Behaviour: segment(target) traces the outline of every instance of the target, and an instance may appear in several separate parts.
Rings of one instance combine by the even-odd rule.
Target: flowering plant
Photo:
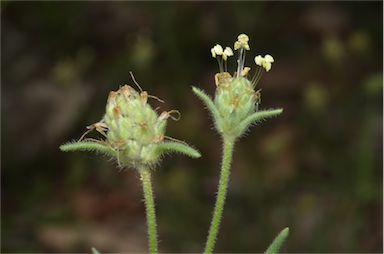
[[[168,118],[177,120],[181,117],[178,110],[163,111],[160,115],[149,104],[147,99],[151,98],[163,101],[145,92],[130,74],[139,91],[128,85],[121,86],[117,91],[110,92],[107,102],[105,115],[100,121],[87,127],[87,130],[78,141],[65,144],[59,147],[63,151],[93,151],[107,155],[115,159],[120,168],[135,168],[139,174],[143,189],[148,229],[148,241],[150,253],[158,253],[154,198],[151,180],[151,169],[158,165],[161,158],[165,153],[178,152],[193,158],[197,158],[201,156],[199,152],[184,142],[164,135]],[[276,109],[260,110],[261,98],[261,89],[255,89],[264,71],[269,72],[274,61],[273,57],[269,55],[262,56],[258,55],[254,59],[257,67],[253,77],[249,79],[250,67],[245,67],[245,53],[250,50],[248,36],[240,33],[233,49],[238,51],[237,70],[232,76],[228,71],[227,60],[235,54],[229,46],[224,48],[217,43],[211,50],[211,56],[217,59],[219,66],[219,72],[214,76],[216,87],[214,101],[200,89],[193,87],[193,92],[200,98],[212,115],[215,126],[223,140],[223,154],[216,202],[204,252],[209,253],[213,252],[221,221],[227,192],[234,145],[236,141],[248,130],[250,126],[263,120],[281,114],[283,109]],[[276,253],[287,236],[290,229],[284,228],[267,249],[266,253]],[[100,140],[85,137],[93,130],[97,130],[104,138]],[[94,254],[100,254],[94,247],[92,250]]]
[[[257,67],[253,77],[249,79],[249,73],[251,68],[245,66],[245,59],[246,51],[250,51],[249,38],[246,34],[240,34],[234,44],[234,49],[238,51],[237,69],[233,76],[227,71],[227,62],[228,58],[234,55],[232,49],[227,46],[224,51],[222,45],[216,44],[211,50],[212,57],[216,58],[219,64],[219,73],[215,74],[216,93],[213,101],[205,92],[193,86],[193,92],[200,98],[212,115],[215,127],[222,137],[223,143],[223,153],[220,176],[215,206],[205,248],[204,253],[212,253],[215,245],[221,221],[228,187],[232,157],[235,142],[240,137],[248,130],[250,126],[268,118],[276,116],[282,113],[283,109],[278,109],[258,110],[261,103],[261,89],[255,90],[264,71],[270,71],[274,60],[272,56],[266,55],[263,57],[259,55],[254,58]],[[288,234],[288,229],[284,229],[283,236]],[[275,250],[276,244],[268,250]],[[280,236],[277,240],[284,238]]]

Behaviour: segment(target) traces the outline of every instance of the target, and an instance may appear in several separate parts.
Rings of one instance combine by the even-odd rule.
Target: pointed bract
[[[265,253],[266,254],[277,254],[280,249],[286,238],[288,237],[289,233],[289,229],[287,226],[286,228],[282,230],[274,240],[272,243],[268,248]]]
[[[179,142],[167,141],[166,142],[162,142],[158,147],[158,151],[162,154],[173,153],[179,153],[183,154],[192,158],[200,158],[201,156],[200,152],[193,148],[187,144]]]

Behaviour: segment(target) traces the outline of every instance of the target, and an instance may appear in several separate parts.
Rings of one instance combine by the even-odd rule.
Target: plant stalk
[[[223,209],[225,202],[229,179],[230,173],[230,168],[232,159],[234,144],[234,140],[224,137],[223,146],[223,153],[221,169],[220,177],[217,195],[212,219],[209,231],[205,248],[203,253],[209,254],[213,252],[218,233],[222,217]]]
[[[148,238],[149,252],[153,254],[158,252],[157,239],[157,229],[155,209],[153,193],[152,189],[151,176],[151,171],[147,168],[143,167],[139,169],[139,170],[143,188],[144,199],[146,211],[147,226]]]

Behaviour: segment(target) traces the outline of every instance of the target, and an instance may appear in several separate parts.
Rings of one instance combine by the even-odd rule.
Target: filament
[[[187,145],[188,145],[185,141],[179,140],[175,138],[173,138],[169,136],[164,136],[164,138],[170,140],[180,143]]]
[[[139,88],[140,92],[143,92],[142,88],[140,86],[137,81],[136,81],[134,76],[131,70],[130,72],[129,72],[133,81],[135,85]]]
[[[172,110],[167,112],[171,119],[175,121],[176,121],[180,120],[181,116],[181,113],[177,110]],[[177,116],[176,117],[171,115],[172,113],[176,113]]]

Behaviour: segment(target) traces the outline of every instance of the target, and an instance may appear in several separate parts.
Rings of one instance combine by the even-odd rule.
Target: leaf
[[[92,254],[101,254],[98,250],[93,247],[92,248]]]
[[[287,226],[286,228],[282,230],[274,240],[270,246],[268,248],[265,253],[268,254],[274,254],[278,252],[281,246],[287,237],[288,237],[289,233],[289,229]]]
[[[282,113],[283,111],[283,109],[269,109],[271,110],[266,110],[258,111],[252,114],[242,121],[239,125],[239,129],[241,134],[245,132],[249,126],[256,123],[268,118],[274,117]]]
[[[214,119],[215,124],[216,126],[216,122],[220,119],[220,117],[219,113],[211,98],[202,90],[193,86],[192,89],[193,91],[205,105],[212,115]]]
[[[183,154],[188,156],[192,158],[197,158],[201,157],[201,156],[200,152],[188,145],[183,143],[170,141],[166,141],[168,142],[163,142],[158,145],[159,152],[162,154],[165,153],[169,153],[174,152]]]
[[[85,151],[95,152],[103,154],[108,156],[115,157],[116,157],[116,152],[110,147],[101,143],[89,141],[82,141],[78,142],[72,142],[64,144],[60,146],[60,150],[64,152]]]

